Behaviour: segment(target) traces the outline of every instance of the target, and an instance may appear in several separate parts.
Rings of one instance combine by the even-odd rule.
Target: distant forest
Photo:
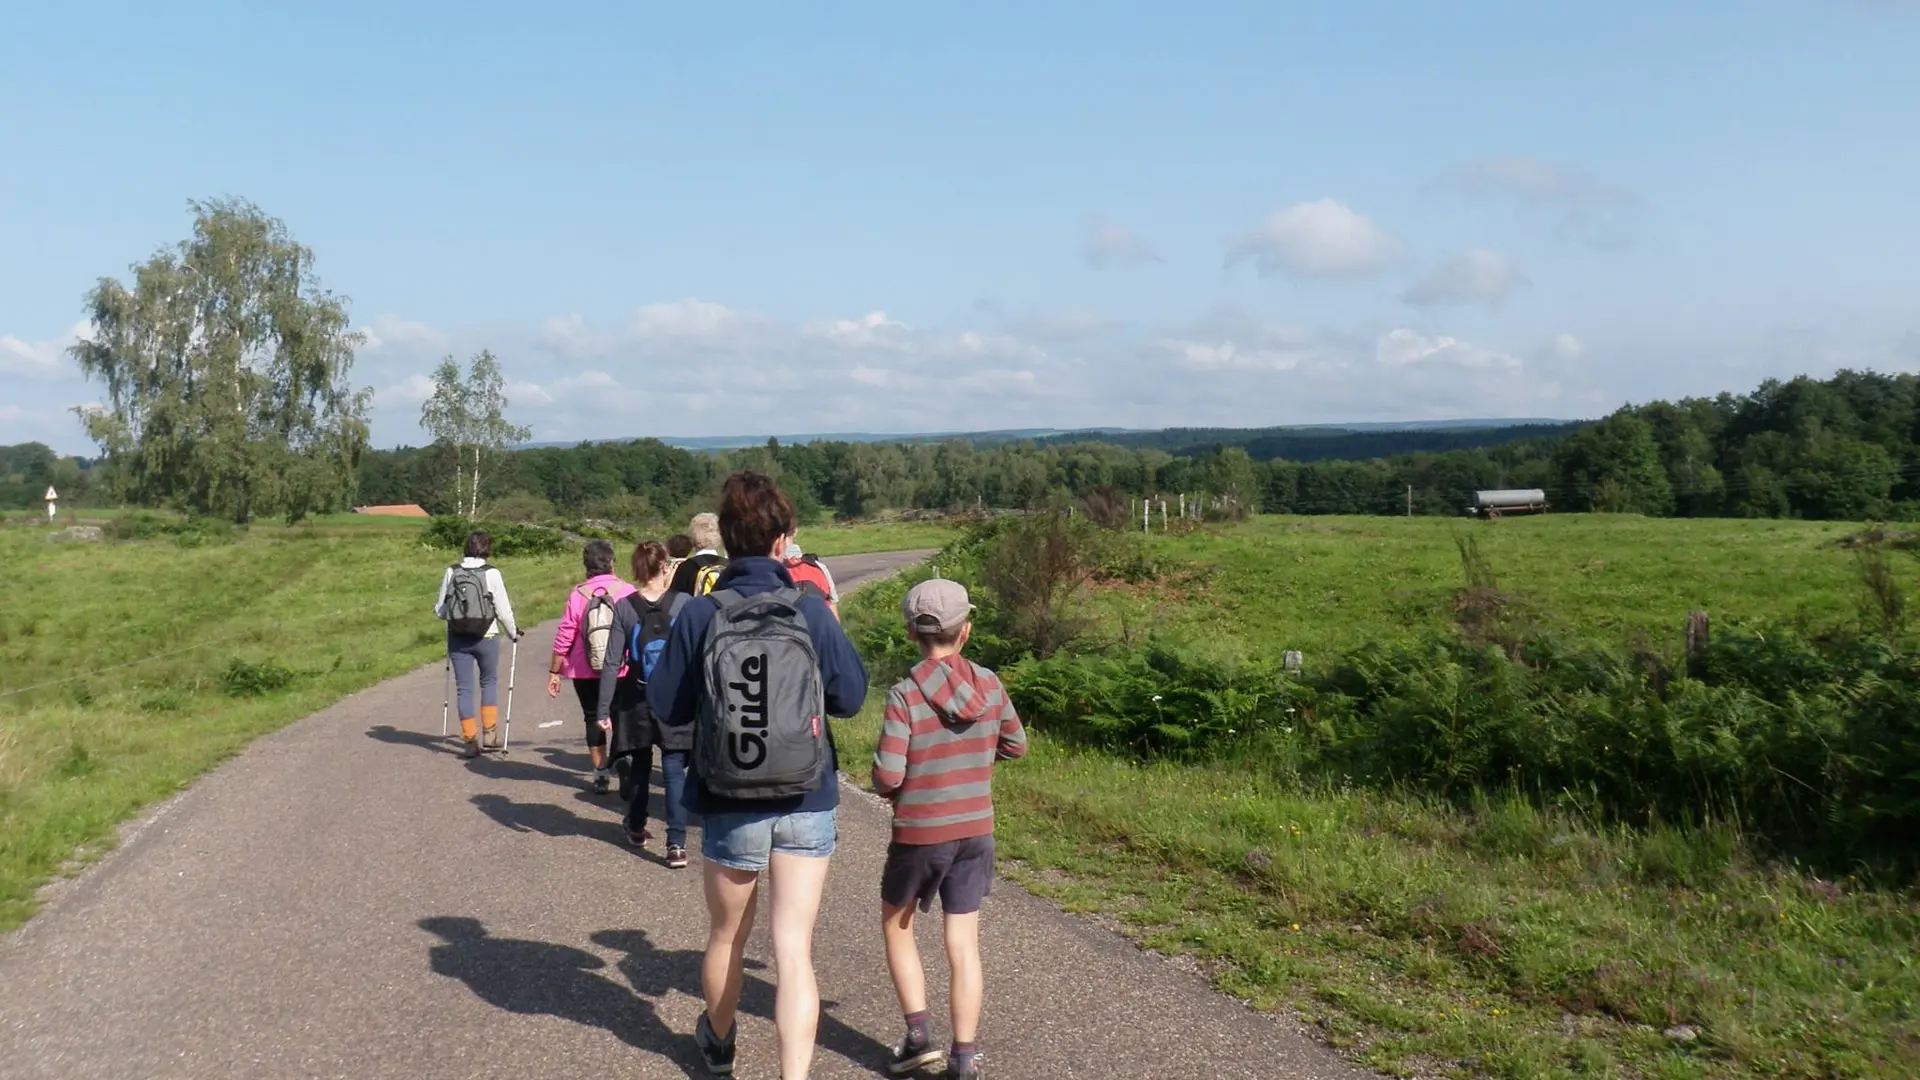
[[[1104,487],[1121,496],[1225,496],[1249,511],[1304,514],[1405,514],[1429,514],[1460,515],[1480,488],[1542,488],[1555,510],[1631,512],[1653,515],[1920,521],[1920,378],[1846,371],[1829,378],[1768,381],[1750,393],[1628,406],[1595,423],[1442,430],[1184,429],[985,443],[821,442],[710,452],[675,449],[653,439],[508,451],[491,461],[484,484],[486,516],[531,519],[558,516],[626,521],[677,520],[708,502],[723,475],[740,466],[777,474],[809,518],[862,517],[902,509],[1033,508],[1074,503]],[[431,446],[367,452],[359,462],[359,504],[417,503],[437,512],[451,508],[451,452]],[[85,499],[89,464],[30,445],[0,449],[0,506],[35,507],[50,476]]]

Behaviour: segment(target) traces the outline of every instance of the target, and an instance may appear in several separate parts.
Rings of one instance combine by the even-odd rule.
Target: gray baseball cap
[[[933,579],[916,584],[907,594],[903,602],[903,613],[909,626],[917,633],[945,633],[958,629],[970,619],[974,610],[965,588],[958,582],[946,579]]]

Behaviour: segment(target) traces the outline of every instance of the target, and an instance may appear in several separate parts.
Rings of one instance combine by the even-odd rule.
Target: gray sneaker
[[[490,751],[503,749],[503,735],[500,727],[496,726],[485,730],[483,734],[483,748]]]
[[[983,1054],[972,1054],[963,1064],[959,1056],[950,1056],[943,1076],[945,1080],[981,1080],[984,1074],[983,1067]]]
[[[479,741],[475,739],[463,739],[460,756],[465,759],[471,759],[478,758],[482,753]]]

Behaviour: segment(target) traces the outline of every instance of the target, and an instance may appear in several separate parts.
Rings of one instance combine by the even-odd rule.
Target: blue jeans
[[[837,840],[836,811],[825,810],[786,813],[734,812],[703,815],[702,857],[708,862],[741,871],[756,872],[765,869],[774,853],[823,858],[832,856]]]
[[[448,632],[448,653],[453,669],[459,715],[463,719],[478,718],[479,714],[474,701],[476,680],[480,706],[494,706],[498,704],[498,674],[500,646],[498,638],[460,636]]]
[[[669,847],[685,848],[688,814],[683,799],[687,775],[688,751],[660,751],[662,779],[665,792],[665,840]],[[644,747],[631,757],[632,783],[631,798],[625,819],[626,829],[637,832],[643,828],[648,818],[649,773],[653,751],[651,747]]]

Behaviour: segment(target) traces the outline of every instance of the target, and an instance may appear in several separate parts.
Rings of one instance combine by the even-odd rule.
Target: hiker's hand
[[[604,732],[611,733],[612,727],[612,723],[610,718],[602,718],[597,721],[598,727]]]
[[[547,687],[547,691],[550,697],[557,697],[559,693],[561,684],[561,678],[559,674],[554,673],[549,675]]]

